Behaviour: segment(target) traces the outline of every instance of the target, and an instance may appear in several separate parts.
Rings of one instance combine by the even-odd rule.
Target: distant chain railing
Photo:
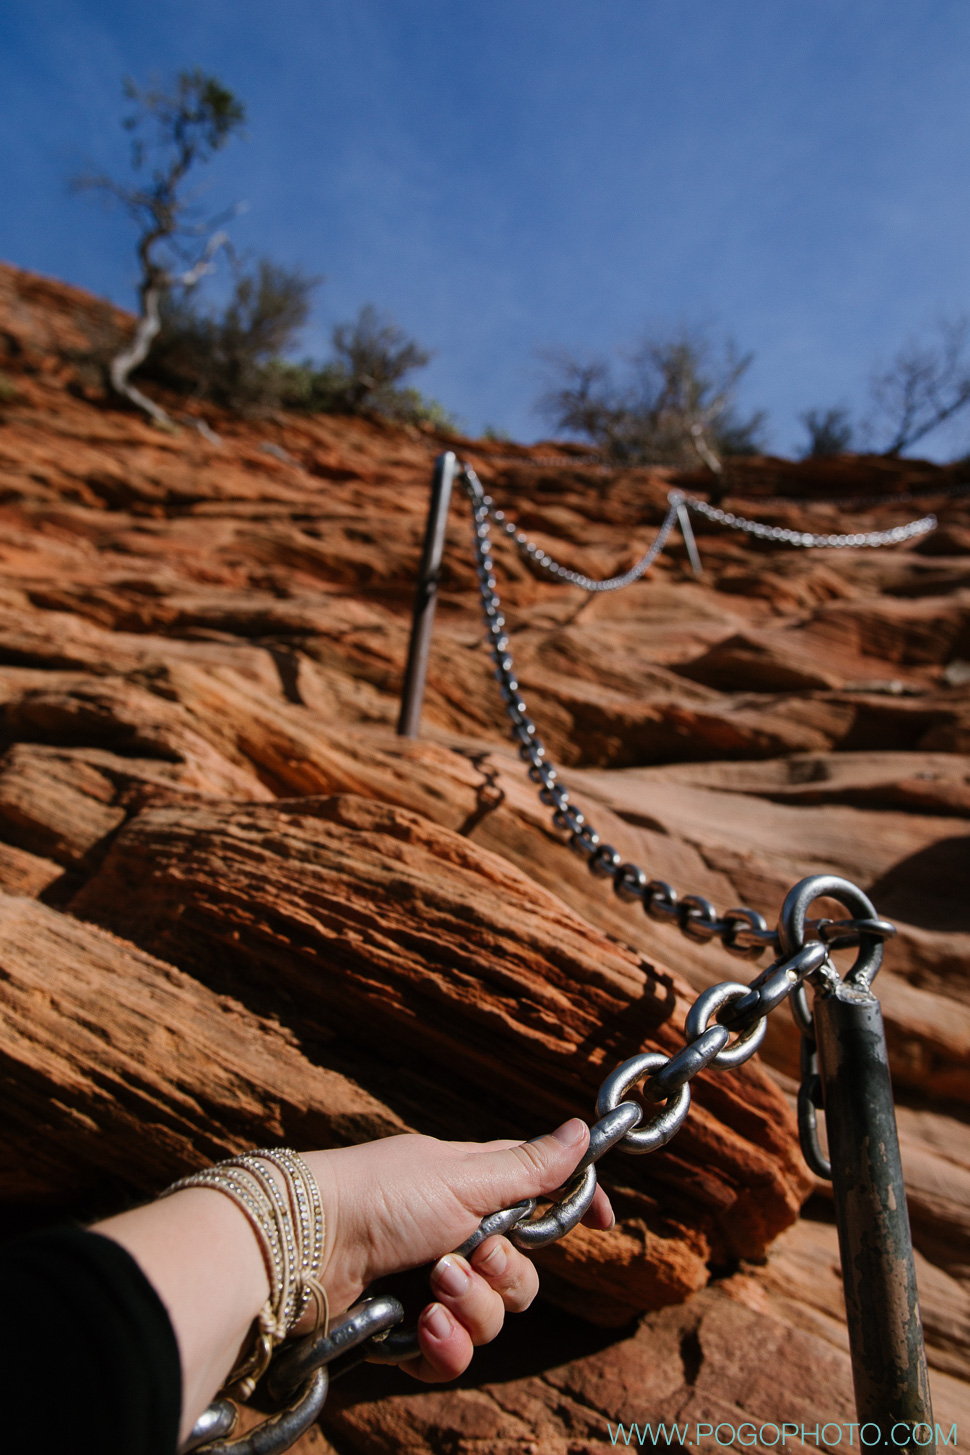
[[[931,532],[937,525],[937,517],[931,514],[895,527],[879,531],[819,534],[770,525],[725,511],[680,491],[671,491],[667,498],[667,510],[656,536],[639,560],[625,572],[606,579],[598,579],[564,566],[533,540],[484,491],[475,471],[466,466],[463,478],[473,482],[476,502],[517,547],[523,557],[554,578],[592,593],[609,592],[624,588],[640,579],[661,554],[675,525],[680,524],[693,561],[699,562],[686,514],[689,509],[717,523],[767,541],[803,548],[852,549],[897,545]]]
[[[729,952],[744,958],[758,958],[765,949],[779,949],[778,932],[770,929],[763,915],[745,905],[732,908],[720,915],[708,898],[694,894],[682,896],[665,880],[650,878],[642,868],[623,861],[614,847],[603,842],[559,780],[521,694],[494,573],[489,520],[493,518],[540,567],[560,573],[562,569],[549,556],[538,559],[534,545],[496,508],[472,469],[465,467],[461,477],[473,509],[473,546],[487,638],[512,735],[533,782],[539,786],[539,800],[553,811],[553,826],[570,835],[569,846],[587,860],[590,871],[597,877],[611,879],[618,898],[628,902],[640,902],[650,918],[676,926],[687,938],[703,944],[717,938]],[[666,530],[669,534],[681,500],[672,500],[662,526],[646,555],[659,553],[658,543]],[[630,583],[621,576],[597,584],[603,590]]]
[[[474,549],[486,634],[513,739],[544,804],[551,809],[554,828],[569,834],[569,846],[586,862],[592,875],[610,880],[619,900],[640,904],[651,919],[677,927],[686,938],[702,944],[718,939],[728,952],[746,959],[758,959],[767,948],[778,954],[782,946],[780,931],[770,929],[763,914],[747,906],[735,906],[720,914],[708,898],[694,893],[682,895],[666,880],[649,877],[644,869],[623,859],[573,804],[537,732],[517,680],[491,556],[490,518],[494,519],[532,559],[537,559],[534,545],[496,508],[472,469],[465,466],[460,477],[472,504]],[[714,1010],[722,1011],[722,1024],[733,1024],[724,1013],[744,1016],[753,1005],[773,1006],[793,989],[794,980],[779,973],[797,969],[799,975],[817,972],[828,960],[827,944],[852,945],[863,934],[870,945],[896,934],[891,922],[879,919],[863,895],[852,886],[862,906],[854,920],[816,923],[815,957],[786,967],[772,966],[746,988],[733,983],[711,989],[700,1000],[703,1029]],[[828,1165],[817,1138],[816,1115],[819,1082],[810,1011],[802,990],[795,998],[795,1017],[804,1038],[803,1079],[798,1104],[799,1136],[807,1162],[821,1176]],[[643,559],[658,552],[683,502],[679,495],[672,499],[660,531]],[[536,563],[560,575],[562,569],[545,554]],[[620,576],[598,584],[602,590],[629,582]]]
[[[970,482],[948,485],[926,485],[902,491],[886,492],[877,495],[833,496],[790,496],[782,494],[759,494],[755,497],[746,496],[742,488],[735,491],[744,498],[756,498],[767,504],[796,504],[800,507],[827,506],[863,509],[885,505],[910,503],[921,498],[931,497],[956,498],[970,493]],[[605,456],[587,455],[532,456],[496,454],[484,455],[480,457],[490,465],[510,465],[525,468],[592,470],[605,474],[618,474],[657,467],[645,464],[623,463],[609,460]]]
[[[558,563],[524,533],[502,510],[494,509],[490,497],[482,496],[490,502],[486,508],[493,519],[514,542],[524,556],[549,574],[567,583],[576,585],[589,592],[609,592],[624,588],[641,578],[661,553],[678,518],[678,509],[684,502],[685,497],[679,493],[672,493],[668,498],[668,509],[656,537],[635,565],[622,574],[607,579],[596,579],[570,569]]]
[[[747,533],[757,538],[805,548],[871,548],[898,544],[928,533],[937,527],[937,517],[931,514],[887,530],[851,533],[819,534],[770,525],[722,510],[692,496],[686,496],[686,503],[690,509],[710,520]]]

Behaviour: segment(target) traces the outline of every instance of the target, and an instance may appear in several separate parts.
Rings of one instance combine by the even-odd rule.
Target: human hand
[[[500,1331],[505,1313],[527,1309],[539,1288],[533,1263],[504,1237],[493,1237],[480,1244],[468,1261],[450,1253],[474,1232],[483,1216],[527,1198],[549,1194],[565,1182],[587,1148],[589,1132],[584,1122],[574,1118],[551,1134],[523,1144],[504,1141],[487,1143],[445,1142],[426,1136],[407,1135],[330,1151],[303,1154],[319,1184],[327,1221],[327,1241],[321,1278],[334,1313],[349,1307],[374,1279],[438,1259],[429,1279],[436,1300],[423,1310],[417,1325],[421,1355],[401,1366],[420,1380],[433,1381],[453,1379],[469,1365],[474,1346],[490,1341]],[[599,1187],[583,1221],[593,1228],[608,1229],[614,1221],[607,1196]]]

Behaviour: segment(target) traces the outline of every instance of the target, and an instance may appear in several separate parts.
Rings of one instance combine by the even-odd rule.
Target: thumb
[[[467,1193],[469,1209],[484,1214],[520,1201],[552,1192],[566,1181],[579,1162],[588,1145],[590,1128],[579,1118],[572,1118],[553,1132],[516,1146],[476,1153],[471,1160]]]

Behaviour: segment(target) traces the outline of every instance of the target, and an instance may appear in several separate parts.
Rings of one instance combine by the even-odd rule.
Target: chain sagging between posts
[[[565,567],[556,561],[526,535],[484,492],[474,471],[465,466],[461,478],[476,510],[482,509],[512,540],[526,558],[558,580],[578,586],[591,593],[612,592],[632,584],[643,576],[664,549],[675,524],[680,527],[695,574],[700,574],[700,561],[689,520],[689,511],[694,511],[710,520],[762,540],[807,549],[857,549],[899,545],[930,532],[938,526],[937,517],[931,514],[885,530],[849,533],[815,533],[774,526],[731,513],[677,490],[667,493],[667,510],[656,537],[640,559],[626,572],[611,578],[599,580]]]
[[[672,491],[658,535],[636,565],[623,575],[598,582],[565,569],[537,547],[492,503],[473,470],[466,467],[461,477],[472,506],[473,541],[485,629],[512,736],[556,828],[569,834],[569,847],[585,860],[592,875],[611,880],[618,899],[640,904],[651,919],[674,926],[689,939],[703,944],[718,939],[728,952],[743,959],[756,960],[768,949],[778,955],[782,944],[781,929],[770,929],[763,914],[747,906],[734,906],[720,914],[708,898],[694,893],[682,895],[664,879],[650,878],[640,866],[622,860],[616,849],[603,841],[560,782],[520,692],[499,597],[491,552],[490,518],[503,528],[527,556],[552,574],[591,590],[616,590],[638,579],[659,555],[685,503],[685,496]],[[689,1045],[662,1071],[651,1061],[653,1092],[679,1090],[708,1063],[719,1069],[739,1064],[760,1046],[766,1030],[765,1014],[795,990],[792,1013],[802,1034],[802,1078],[798,1100],[799,1140],[808,1165],[819,1176],[830,1178],[830,1167],[818,1142],[817,1111],[821,1109],[820,1083],[811,1014],[802,980],[810,976],[838,976],[828,958],[829,950],[859,943],[860,934],[880,943],[896,933],[893,924],[877,918],[871,907],[858,918],[842,921],[817,921],[815,941],[802,946],[787,960],[777,960],[749,985],[731,981],[710,988],[697,1000],[686,1025]],[[680,1127],[689,1105],[689,1095],[664,1114],[665,1140]],[[727,1050],[730,1029],[745,1031]],[[708,1028],[708,1021],[716,1015],[719,1024]]]
[[[823,1105],[814,1020],[806,991],[810,984],[822,995],[865,996],[880,966],[885,942],[896,928],[878,915],[864,892],[835,874],[809,876],[789,891],[775,930],[757,910],[738,905],[721,913],[701,894],[681,894],[670,884],[621,859],[573,804],[546,752],[519,689],[494,574],[489,522],[492,518],[532,561],[555,577],[590,591],[614,591],[639,579],[659,555],[687,506],[703,505],[672,491],[660,530],[640,560],[624,574],[600,582],[563,567],[533,543],[493,505],[470,468],[460,475],[472,504],[475,553],[487,639],[515,743],[544,804],[553,810],[553,822],[595,876],[610,880],[619,899],[640,904],[651,919],[676,926],[687,938],[704,944],[717,940],[729,953],[751,962],[769,951],[773,959],[748,983],[727,980],[699,994],[685,1017],[683,1048],[670,1057],[659,1051],[639,1052],[615,1068],[600,1085],[588,1148],[569,1181],[547,1210],[537,1215],[533,1198],[489,1215],[455,1252],[467,1257],[487,1238],[501,1233],[526,1251],[556,1242],[579,1223],[591,1205],[597,1186],[596,1163],[613,1148],[636,1155],[662,1149],[682,1127],[690,1109],[692,1079],[704,1070],[734,1070],[755,1054],[765,1037],[768,1015],[787,999],[802,1037],[802,1079],[798,1097],[799,1140],[809,1167],[822,1178],[832,1173],[818,1140],[817,1113]],[[228,1399],[218,1399],[203,1414],[183,1448],[183,1455],[277,1455],[291,1446],[320,1416],[331,1379],[364,1361],[399,1364],[419,1353],[417,1327],[404,1325],[405,1311],[397,1298],[381,1295],[364,1300],[331,1322],[328,1331],[291,1342],[277,1350],[256,1394],[260,1405],[277,1411],[245,1435],[233,1437],[238,1412]],[[893,531],[857,536],[791,539],[790,544],[867,545],[897,543],[932,528],[929,517]],[[836,920],[807,918],[812,903],[823,896],[843,904],[851,917]],[[843,981],[831,959],[832,951],[856,947],[856,960]],[[715,512],[712,517],[748,530],[755,524]],[[799,535],[766,527],[770,540]],[[930,1406],[926,1404],[913,1406],[920,1420]],[[638,1086],[640,1101],[629,1099]]]

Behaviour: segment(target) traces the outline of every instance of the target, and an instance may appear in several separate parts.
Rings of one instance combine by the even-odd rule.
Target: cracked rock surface
[[[509,740],[481,631],[465,501],[452,505],[421,739],[394,735],[433,456],[449,446],[473,461],[496,500],[557,561],[599,577],[622,571],[641,554],[662,514],[669,472],[604,472],[571,447],[457,442],[368,420],[286,415],[240,420],[207,409],[165,434],[105,399],[89,356],[117,311],[66,285],[0,267],[0,1034],[0,1217],[6,1233],[65,1216],[89,1217],[158,1190],[182,1172],[266,1139],[321,1146],[415,1130],[456,1137],[531,1136],[568,1114],[589,1116],[601,1076],[636,1049],[677,1049],[688,1002],[710,983],[751,978],[756,967],[689,939],[620,900],[567,849]],[[773,922],[789,885],[810,872],[836,872],[858,882],[899,929],[880,975],[937,1419],[970,1427],[970,910],[970,513],[960,468],[852,457],[804,464],[758,459],[734,465],[729,509],[798,530],[879,530],[935,509],[940,530],[899,550],[792,551],[694,519],[705,574],[695,581],[678,537],[644,581],[596,598],[541,576],[504,540],[495,540],[496,570],[522,693],[578,807],[625,859],[722,909],[750,904]],[[336,1385],[304,1452],[582,1455],[612,1449],[616,1424],[851,1421],[853,1405],[830,1196],[800,1161],[793,1114],[799,1038],[785,1009],[773,1013],[761,1055],[734,1072],[701,1075],[686,1126],[662,1153],[601,1164],[619,1214],[612,1234],[577,1233],[539,1255],[544,1295],[451,1388],[426,1389],[385,1368],[361,1368]]]

